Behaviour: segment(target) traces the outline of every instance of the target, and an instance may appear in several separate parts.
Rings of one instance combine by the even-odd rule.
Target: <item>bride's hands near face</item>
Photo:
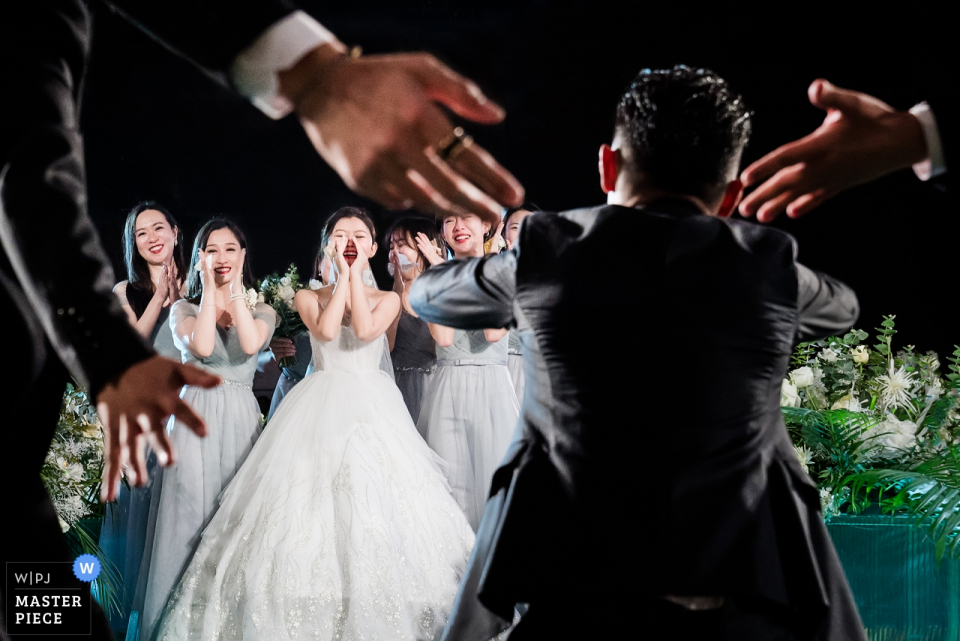
[[[436,265],[446,261],[441,257],[439,248],[431,242],[429,238],[423,232],[418,232],[415,239],[414,238],[417,247],[431,265]]]
[[[365,249],[355,242],[354,244],[357,254],[356,258],[350,268],[355,275],[361,275],[369,265],[369,257]]]
[[[345,275],[349,273],[350,267],[343,254],[347,243],[347,239],[343,237],[335,239],[335,247],[336,251],[335,258],[335,264],[337,268],[337,279],[338,281]]]

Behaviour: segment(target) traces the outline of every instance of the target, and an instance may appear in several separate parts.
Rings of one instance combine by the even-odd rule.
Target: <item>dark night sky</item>
[[[614,105],[622,88],[640,68],[683,64],[711,67],[732,83],[755,112],[755,133],[745,162],[816,128],[823,116],[806,103],[805,88],[816,76],[871,93],[900,108],[958,88],[946,47],[952,36],[931,16],[918,11],[886,21],[832,16],[830,25],[817,24],[824,16],[804,5],[778,7],[779,21],[751,22],[716,8],[705,14],[694,5],[675,3],[654,12],[640,2],[592,1],[575,10],[560,2],[451,2],[424,0],[353,1],[338,8],[328,1],[300,3],[348,44],[362,44],[366,53],[426,49],[475,80],[508,110],[507,120],[500,126],[467,129],[524,183],[530,200],[553,211],[603,202],[596,175],[597,147],[610,138]],[[253,269],[260,276],[295,262],[303,269],[310,265],[324,217],[341,205],[366,203],[350,193],[312,150],[294,118],[274,122],[101,6],[96,10],[93,53],[83,114],[87,145],[90,211],[118,268],[123,217],[140,200],[156,198],[175,213],[188,237],[211,215],[224,214],[236,219],[247,232]],[[803,220],[777,222],[800,239],[802,261],[846,280],[859,291],[862,308],[861,327],[871,332],[885,312],[898,314],[901,342],[944,353],[960,340],[960,329],[954,315],[957,225],[953,200],[904,172],[846,193]],[[638,239],[626,239],[615,251],[639,251]],[[381,226],[390,215],[372,206]]]

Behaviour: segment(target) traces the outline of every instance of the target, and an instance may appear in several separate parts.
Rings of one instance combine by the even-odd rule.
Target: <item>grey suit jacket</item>
[[[758,596],[811,612],[821,623],[821,638],[857,638],[863,633],[841,570],[821,521],[817,489],[797,463],[779,408],[780,388],[795,341],[844,332],[857,319],[857,298],[844,284],[796,264],[796,242],[784,232],[739,221],[701,216],[683,201],[660,201],[642,210],[612,206],[532,216],[524,221],[516,251],[434,266],[415,281],[410,303],[423,320],[461,328],[520,326],[526,384],[517,434],[501,468],[495,473],[490,497],[446,639],[486,638],[509,623],[516,603],[595,601],[598,586],[627,591],[616,598],[688,595]]]

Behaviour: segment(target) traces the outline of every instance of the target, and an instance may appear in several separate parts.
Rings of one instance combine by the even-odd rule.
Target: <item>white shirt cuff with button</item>
[[[913,165],[913,169],[918,178],[925,181],[942,174],[946,172],[946,166],[942,143],[934,113],[926,102],[921,102],[910,109],[909,113],[915,116],[921,125],[928,153],[927,159]]]
[[[278,73],[292,67],[308,52],[320,45],[338,42],[337,38],[318,22],[303,11],[295,11],[272,25],[235,58],[230,70],[230,77],[237,90],[268,116],[277,120],[287,115],[293,110],[293,105],[286,99],[278,94],[279,88]]]

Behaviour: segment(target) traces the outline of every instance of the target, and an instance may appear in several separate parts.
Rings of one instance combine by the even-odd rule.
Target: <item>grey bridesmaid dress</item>
[[[162,473],[155,454],[151,450],[147,457],[148,483],[140,489],[122,483],[116,502],[108,505],[98,544],[106,557],[115,565],[120,574],[123,584],[123,591],[120,595],[121,613],[111,611],[109,615],[111,627],[116,630],[126,630],[133,603],[147,534],[149,513],[154,482],[158,474]],[[181,360],[180,350],[176,347],[168,320],[171,308],[166,307],[161,309],[158,319],[152,331],[149,342],[158,354],[177,361]],[[117,289],[117,296],[126,299],[126,289]]]
[[[218,498],[250,452],[261,431],[261,413],[251,387],[257,364],[257,354],[247,355],[241,347],[236,326],[225,329],[218,325],[214,349],[210,357],[197,358],[174,336],[183,361],[221,376],[224,383],[212,390],[185,386],[180,395],[206,422],[208,437],[200,439],[179,422],[167,427],[179,458],[176,465],[165,469],[154,485],[145,547],[134,604],[143,604],[140,610],[140,639],[149,639],[172,589],[195,551],[200,534],[216,509]],[[187,317],[199,315],[199,306],[182,299],[172,307],[170,321],[172,331]],[[274,309],[259,302],[253,312],[253,318],[263,320],[271,330],[264,344],[270,341],[276,318]]]
[[[519,412],[519,404],[507,366],[508,336],[495,343],[488,343],[482,330],[458,330],[450,347],[437,346],[437,367],[424,394],[418,425],[418,429],[432,449],[447,463],[447,471],[452,493],[475,531],[479,523],[490,488],[492,476],[505,455],[515,429]]]

